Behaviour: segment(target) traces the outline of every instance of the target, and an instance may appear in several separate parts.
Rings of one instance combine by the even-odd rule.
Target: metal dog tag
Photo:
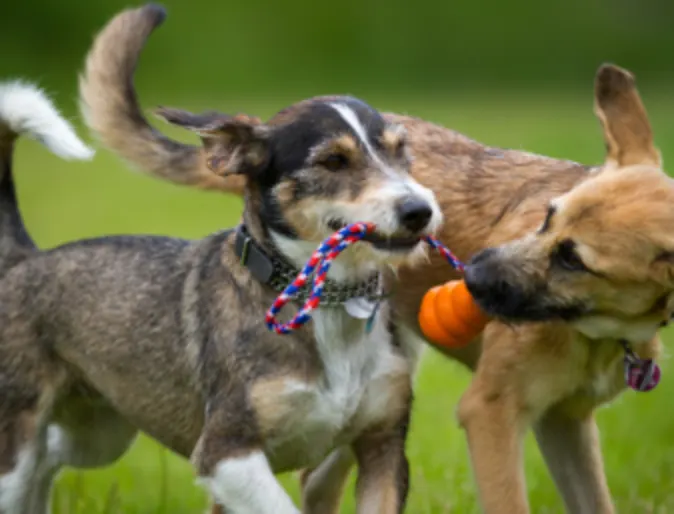
[[[357,298],[352,298],[344,302],[345,309],[349,315],[357,319],[366,320],[370,318],[375,311],[378,302],[371,301],[365,297],[355,297]]]

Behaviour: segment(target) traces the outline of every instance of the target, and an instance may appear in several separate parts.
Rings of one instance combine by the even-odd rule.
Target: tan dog
[[[460,403],[459,418],[467,433],[483,509],[489,514],[518,514],[528,512],[521,457],[522,439],[531,425],[569,512],[593,514],[614,512],[604,474],[593,410],[624,390],[622,338],[627,340],[644,359],[657,356],[656,330],[670,315],[668,296],[674,290],[671,227],[674,223],[674,186],[660,169],[660,158],[654,147],[649,123],[629,72],[605,65],[596,76],[596,111],[604,126],[608,155],[604,166],[591,167],[521,152],[487,147],[449,130],[415,118],[386,113],[385,120],[405,126],[413,160],[412,176],[435,191],[446,221],[440,237],[463,260],[479,253],[466,272],[470,288],[485,308],[495,316],[529,322],[512,326],[492,321],[480,341],[461,351],[445,352],[475,371],[475,379]],[[209,150],[169,141],[151,128],[140,113],[130,83],[139,47],[131,31],[118,33],[108,62],[90,63],[87,96],[88,121],[103,143],[145,171],[172,182],[240,194],[244,179],[229,172],[238,164],[236,153],[216,167],[207,164]],[[402,269],[394,303],[398,327],[407,349],[420,348],[421,337],[416,318],[422,297],[429,288],[456,277],[442,258],[434,255],[424,268]],[[342,488],[354,461],[349,449],[343,446],[303,476],[305,510],[330,514],[338,511]],[[90,81],[97,75],[106,79],[97,81],[94,96]],[[408,358],[415,362],[417,353],[408,350]],[[479,254],[484,248],[505,245]]]
[[[596,112],[602,123],[608,152],[604,166],[590,167],[519,152],[489,148],[419,120],[389,115],[406,125],[415,162],[413,174],[417,180],[434,188],[446,221],[439,238],[463,259],[475,254],[466,269],[466,284],[485,310],[509,323],[490,322],[480,341],[463,351],[443,351],[475,371],[474,380],[459,404],[458,417],[466,432],[483,510],[488,514],[523,514],[529,512],[522,465],[522,441],[531,426],[568,511],[575,514],[607,514],[615,512],[605,477],[593,410],[625,390],[623,343],[631,346],[642,359],[656,358],[659,350],[658,329],[670,319],[674,271],[673,263],[674,183],[660,168],[660,156],[653,143],[650,125],[630,72],[605,64],[596,74]],[[434,255],[426,268],[401,271],[400,295],[393,301],[408,334],[418,334],[416,314],[425,291],[454,277],[447,264]],[[347,459],[333,456],[331,461],[304,476],[305,496],[310,498],[346,475]]]

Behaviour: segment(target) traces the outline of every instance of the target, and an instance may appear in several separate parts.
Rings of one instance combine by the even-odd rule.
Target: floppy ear
[[[604,64],[598,70],[595,81],[595,103],[594,110],[602,125],[607,148],[606,165],[610,167],[619,167],[638,164],[650,164],[661,167],[661,155],[654,145],[652,132],[648,117],[636,87],[633,75],[626,70],[610,64]]]
[[[237,174],[250,175],[265,168],[270,160],[269,129],[258,118],[242,115],[232,116],[213,111],[200,114],[195,114],[182,110],[160,107],[154,112],[160,117],[170,123],[190,130],[199,134],[202,140],[207,166],[211,171],[221,176],[225,176]]]

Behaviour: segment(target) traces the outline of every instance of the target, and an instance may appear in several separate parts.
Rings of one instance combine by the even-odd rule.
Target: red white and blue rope
[[[355,223],[346,226],[324,240],[314,252],[304,267],[293,281],[283,291],[276,299],[266,314],[265,321],[269,330],[281,334],[287,334],[299,328],[309,320],[311,312],[319,306],[324,285],[327,275],[332,263],[337,256],[348,247],[375,230],[375,225],[371,223]],[[312,289],[308,298],[293,318],[285,323],[278,322],[276,317],[283,308],[309,280],[318,266],[318,270],[313,280]],[[463,263],[448,249],[432,236],[425,236],[421,238],[442,254],[449,263],[459,271],[463,271]]]

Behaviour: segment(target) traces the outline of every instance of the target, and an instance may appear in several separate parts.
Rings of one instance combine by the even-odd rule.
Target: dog
[[[77,241],[18,260],[5,272],[0,283],[0,501],[2,514],[45,514],[52,478],[61,466],[89,468],[111,463],[126,451],[139,429],[193,463],[200,481],[222,511],[233,514],[293,514],[300,512],[273,475],[318,465],[336,448],[349,447],[358,462],[358,513],[397,514],[404,509],[409,482],[405,442],[412,398],[410,358],[393,326],[386,296],[393,269],[422,260],[427,248],[421,237],[437,230],[443,218],[433,192],[412,179],[404,129],[356,97],[312,97],[285,109],[266,123],[245,115],[199,114],[164,107],[157,112],[167,121],[201,136],[204,151],[194,151],[152,133],[169,157],[168,168],[202,162],[215,173],[236,173],[244,178],[245,204],[242,224],[195,242],[157,236],[119,236]],[[151,5],[119,14],[98,34],[88,58],[82,81],[83,100],[94,119],[99,109],[118,107],[117,87],[123,87],[145,40],[165,16],[161,7]],[[263,314],[285,287],[285,279],[299,270],[319,243],[339,226],[364,220],[375,224],[375,231],[347,249],[333,265],[323,291],[325,298],[309,325],[283,337],[268,330]],[[8,166],[3,174],[5,246],[19,248],[21,225]],[[16,105],[31,127],[41,127],[40,103]],[[326,513],[319,497],[304,512]],[[133,92],[128,87],[122,100],[129,101]],[[133,146],[135,134],[129,131],[126,139]]]
[[[608,514],[615,511],[605,477],[593,411],[624,390],[625,343],[645,359],[658,357],[659,342],[654,334],[671,313],[672,263],[668,228],[673,221],[669,208],[673,201],[670,181],[662,171],[649,122],[631,73],[612,65],[601,65],[595,79],[595,110],[601,122],[608,151],[605,164],[592,166],[518,151],[489,147],[446,128],[413,117],[383,112],[385,121],[405,127],[413,178],[434,191],[445,220],[438,237],[463,260],[468,260],[465,278],[471,291],[483,308],[495,317],[480,337],[465,349],[436,348],[475,372],[474,380],[460,401],[456,416],[466,432],[482,507],[487,514],[523,514],[529,511],[520,453],[524,435],[531,426],[568,511],[575,514]],[[107,59],[100,59],[98,87],[91,87],[91,67],[82,91],[89,124],[103,144],[146,173],[179,184],[242,196],[244,179],[235,173],[239,160],[233,157],[219,167],[208,166],[208,141],[200,148],[170,141],[154,130],[140,113],[132,86],[134,67],[141,44],[131,30],[115,36],[116,45]],[[420,303],[428,289],[459,276],[438,255],[431,255],[423,266],[400,266],[391,305],[396,332],[406,353],[410,369],[415,369],[425,340],[416,321]],[[320,512],[338,513],[343,486],[356,459],[348,446],[340,447],[317,466],[305,469],[301,476],[305,506],[321,504]]]
[[[626,387],[626,367],[636,356],[649,366],[643,373],[653,373],[652,362],[661,354],[657,330],[669,322],[673,309],[674,244],[670,228],[674,220],[674,183],[664,172],[646,112],[631,73],[613,65],[601,65],[595,79],[595,110],[603,129],[607,153],[604,165],[589,166],[513,151],[485,147],[449,131],[418,120],[385,114],[388,119],[406,125],[414,161],[412,175],[421,183],[433,187],[447,221],[439,232],[440,239],[467,263],[464,278],[471,293],[484,310],[494,317],[478,340],[465,350],[438,349],[474,371],[474,378],[458,404],[457,418],[466,433],[482,511],[488,514],[525,514],[529,512],[522,458],[522,440],[530,427],[569,514],[613,514],[615,509],[605,475],[594,410],[618,396]],[[422,335],[415,317],[427,289],[458,277],[435,255],[428,266],[400,270],[399,294],[392,301],[400,331],[410,341]],[[305,496],[334,487],[348,475],[348,464],[328,462],[304,474]]]

